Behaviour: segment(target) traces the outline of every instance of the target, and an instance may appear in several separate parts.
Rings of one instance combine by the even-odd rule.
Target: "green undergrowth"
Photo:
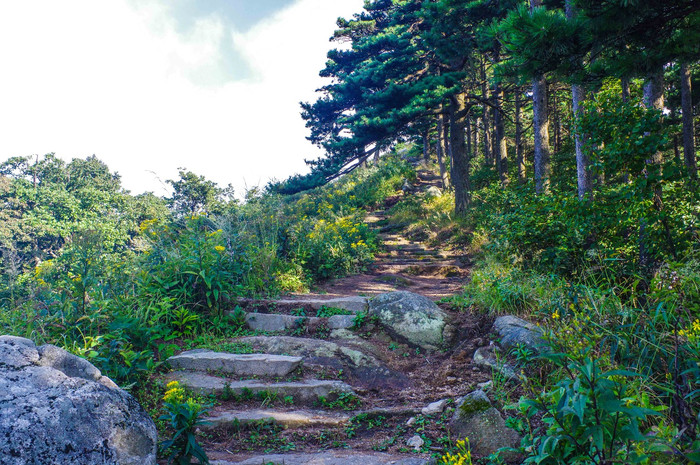
[[[389,224],[409,225],[403,231],[469,254],[475,262],[463,293],[446,300],[456,309],[492,315],[514,314],[538,324],[550,348],[541,357],[520,347],[511,351],[528,377],[521,387],[522,399],[512,398],[510,391],[496,399],[511,413],[509,424],[523,435],[522,451],[526,452],[526,463],[586,464],[623,463],[700,463],[700,455],[700,291],[700,249],[693,235],[697,228],[700,198],[671,181],[664,186],[665,221],[674,227],[664,230],[660,221],[646,235],[646,252],[654,257],[653,267],[640,266],[639,217],[650,214],[641,191],[628,184],[600,188],[594,203],[582,203],[555,183],[550,195],[535,197],[528,186],[501,189],[491,168],[476,168],[472,208],[461,218],[452,217],[449,206],[450,191],[439,197],[425,200],[415,196],[392,207]],[[455,463],[460,457],[452,454],[443,463]]]

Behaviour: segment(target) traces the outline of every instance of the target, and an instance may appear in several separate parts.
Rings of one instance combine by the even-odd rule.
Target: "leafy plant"
[[[160,443],[160,449],[167,458],[169,463],[174,463],[178,465],[190,465],[192,458],[197,459],[200,464],[209,465],[209,460],[205,452],[196,439],[195,434],[196,427],[206,423],[200,418],[208,410],[192,398],[187,396],[185,391],[176,380],[167,385],[168,390],[163,398],[165,412],[159,419],[167,421],[173,433],[171,438]]]

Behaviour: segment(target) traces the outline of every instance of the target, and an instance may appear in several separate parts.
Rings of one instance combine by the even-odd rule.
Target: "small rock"
[[[508,364],[503,360],[499,360],[494,353],[492,346],[478,348],[473,357],[473,362],[477,365],[491,369],[499,373],[508,380],[515,380],[519,379],[515,368]]]
[[[407,445],[413,448],[416,452],[420,452],[420,451],[424,444],[424,440],[418,435],[414,435],[414,436],[410,438],[407,442]]]
[[[406,426],[409,427],[413,426],[416,422],[417,421],[416,417],[412,417],[408,419],[406,423]]]
[[[500,338],[499,344],[506,349],[510,349],[519,346],[523,346],[537,353],[541,352],[546,343],[542,337],[542,330],[538,327],[520,318],[509,315],[497,318],[494,323],[493,330],[499,334]]]
[[[427,198],[431,198],[438,197],[442,195],[442,192],[438,187],[434,186],[430,186],[425,192],[425,197]]]
[[[421,412],[424,415],[430,415],[437,414],[443,412],[448,402],[447,398],[439,401],[431,403],[427,406],[422,409]]]
[[[493,381],[486,381],[488,382],[478,383],[477,386],[478,388],[486,392],[492,389],[493,387]]]

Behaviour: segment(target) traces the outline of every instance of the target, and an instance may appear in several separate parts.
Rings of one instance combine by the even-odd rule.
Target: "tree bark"
[[[504,93],[499,83],[495,89],[494,98],[494,102],[496,106],[494,110],[495,132],[496,165],[501,183],[504,188],[508,183],[508,165],[507,144],[505,134],[505,119],[502,112],[504,97]]]
[[[449,179],[446,171],[444,157],[447,151],[446,148],[447,143],[445,129],[444,131],[445,121],[445,114],[439,114],[437,122],[437,150],[436,150],[438,162],[443,189],[449,188]]]
[[[546,80],[544,75],[539,75],[533,82],[533,120],[534,142],[534,167],[535,185],[536,193],[540,194],[549,192],[551,167],[550,164],[549,125],[549,120],[547,104],[547,87]]]
[[[630,82],[628,78],[622,78],[621,81],[622,93],[622,97],[623,103],[628,103],[630,99]]]
[[[429,134],[429,130],[428,128],[424,129],[424,130],[422,134],[423,146],[423,163],[427,166],[430,160],[430,153]]]
[[[515,135],[516,155],[518,170],[518,179],[521,184],[526,183],[526,170],[524,153],[523,142],[522,111],[522,102],[520,89],[516,89],[515,100]]]
[[[489,116],[490,108],[487,104],[482,104],[483,110],[482,121],[483,127],[484,161],[486,165],[493,165],[492,157],[493,147],[492,149],[491,128],[490,118]],[[489,99],[489,94],[486,76],[484,58],[482,57],[480,65],[480,73],[481,83],[482,99],[487,100]]]
[[[533,120],[534,142],[534,166],[535,188],[537,194],[547,193],[549,191],[551,166],[550,165],[549,125],[547,90],[546,79],[544,75],[538,75],[533,81]],[[542,5],[542,0],[530,0],[530,7],[531,11]]]
[[[681,101],[683,134],[683,147],[685,163],[690,179],[697,180],[697,164],[695,151],[694,136],[692,98],[691,74],[687,63],[681,63]]]
[[[467,148],[465,141],[466,119],[466,107],[464,94],[457,94],[452,97],[452,104],[450,114],[450,144],[452,155],[452,181],[455,193],[455,215],[462,215],[466,212],[471,202],[470,184],[469,175],[469,162]]]
[[[577,129],[574,129],[575,149],[577,170],[578,200],[584,200],[587,195],[589,200],[592,200],[592,186],[590,168],[590,159],[584,145],[585,139],[585,135],[580,133]],[[574,84],[572,87],[572,108],[575,121],[579,119],[581,115],[581,104],[585,99],[584,91],[580,85]]]

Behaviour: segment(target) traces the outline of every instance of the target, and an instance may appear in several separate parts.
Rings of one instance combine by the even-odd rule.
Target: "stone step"
[[[324,324],[330,329],[346,329],[352,327],[354,324],[355,315],[334,315],[328,318],[308,317],[289,315],[266,313],[246,313],[245,318],[248,328],[255,331],[270,332],[280,332],[297,328],[304,324],[317,325]]]
[[[286,454],[266,454],[233,461],[215,460],[210,463],[214,465],[326,465],[427,465],[429,462],[427,458],[421,457],[399,456],[383,453],[340,451],[325,451],[327,452]]]
[[[184,386],[196,392],[206,395],[219,395],[223,393],[228,385],[228,392],[233,395],[240,395],[246,390],[255,395],[260,392],[276,393],[280,398],[291,396],[296,404],[313,404],[322,397],[330,398],[340,393],[354,393],[350,386],[340,381],[322,380],[311,380],[292,382],[269,383],[256,380],[231,380],[196,372],[173,372],[166,375],[167,381],[178,381]]]
[[[166,361],[175,369],[199,371],[217,371],[242,376],[257,376],[284,377],[299,367],[302,361],[302,357],[295,357],[282,355],[260,354],[236,354],[217,352],[204,349],[197,349],[184,352],[178,355],[171,357]]]
[[[309,298],[302,297],[291,299],[267,300],[241,299],[238,302],[244,305],[255,305],[276,306],[306,308],[317,310],[323,307],[338,308],[354,313],[362,312],[368,310],[368,298],[363,296],[348,296],[329,299]]]
[[[200,427],[205,430],[224,429],[236,423],[242,425],[265,421],[277,424],[286,428],[299,428],[311,426],[320,426],[333,427],[342,426],[348,423],[352,417],[346,414],[336,414],[325,412],[299,410],[291,411],[279,411],[271,409],[253,409],[242,411],[226,411],[209,416],[204,419],[207,423]]]

